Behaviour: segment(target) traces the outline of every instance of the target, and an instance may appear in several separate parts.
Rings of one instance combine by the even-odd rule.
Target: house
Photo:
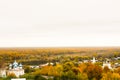
[[[41,67],[48,66],[49,65],[53,65],[53,63],[48,63],[39,65]]]
[[[90,61],[88,60],[83,60],[83,63],[88,63]]]
[[[120,57],[116,57],[118,58],[113,58],[116,60],[120,60]]]
[[[120,64],[119,63],[115,63],[113,67],[116,68],[120,67]]]
[[[30,66],[30,68],[37,69],[40,67],[38,66]]]

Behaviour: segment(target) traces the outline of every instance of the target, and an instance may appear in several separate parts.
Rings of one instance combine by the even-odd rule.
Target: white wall
[[[10,79],[13,80],[26,80],[26,78],[19,78],[17,79]]]

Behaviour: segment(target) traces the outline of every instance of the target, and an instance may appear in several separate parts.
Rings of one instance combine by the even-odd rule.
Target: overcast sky
[[[96,46],[120,46],[120,0],[0,0],[0,47],[64,47],[68,46],[66,47]]]

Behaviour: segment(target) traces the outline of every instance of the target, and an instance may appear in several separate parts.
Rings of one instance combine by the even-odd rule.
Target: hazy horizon
[[[120,4],[119,6],[120,1],[118,0],[99,0],[101,1],[93,0],[19,0],[1,0],[0,3],[0,47],[119,47],[120,45],[120,40],[119,36],[120,32],[120,10],[119,12]]]

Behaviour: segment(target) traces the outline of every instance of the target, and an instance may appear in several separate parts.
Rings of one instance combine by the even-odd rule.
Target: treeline
[[[15,60],[19,61],[17,62],[22,62],[24,64],[29,64],[27,65],[31,64],[29,65],[34,64],[32,65],[42,64],[50,61],[53,62],[61,61],[61,59],[63,59],[65,57],[70,57],[71,59],[77,57],[80,59],[78,60],[84,59],[88,59],[94,56],[97,58],[111,58],[115,57],[120,56],[120,48],[1,48],[0,51],[0,61],[5,61],[7,63],[13,62]]]

